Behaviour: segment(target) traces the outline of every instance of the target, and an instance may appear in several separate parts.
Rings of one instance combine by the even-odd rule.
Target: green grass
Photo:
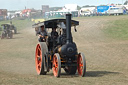
[[[118,20],[112,21],[107,23],[107,26],[105,30],[104,31],[108,37],[114,38],[115,39],[128,40],[128,19],[120,19],[122,20]]]
[[[14,24],[17,29],[18,30],[25,29],[23,28],[31,27],[33,23],[34,22],[32,22],[29,20],[12,20],[13,26]],[[10,20],[5,20],[7,21],[0,21],[0,28],[2,23],[3,24],[10,23]],[[1,35],[1,30],[0,33]]]

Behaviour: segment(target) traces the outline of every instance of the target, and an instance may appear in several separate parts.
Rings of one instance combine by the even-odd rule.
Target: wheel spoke
[[[41,56],[37,55],[37,59],[38,58]]]
[[[38,63],[38,68],[40,71],[40,67],[41,68],[39,64]]]
[[[57,73],[58,69],[58,68],[55,69]]]
[[[40,68],[40,65],[38,63],[38,68]]]
[[[41,50],[42,49],[38,48],[38,51],[41,55]]]
[[[53,70],[55,70],[55,67],[53,67]]]
[[[80,55],[80,62],[82,62],[82,57]]]
[[[83,67],[83,64],[79,64],[80,67]]]
[[[41,64],[41,62],[40,62],[38,63],[37,64],[38,68]]]
[[[59,66],[56,64],[55,67],[56,68]]]
[[[82,70],[83,70],[83,67],[79,68]]]
[[[56,64],[55,58],[54,57],[53,63]]]
[[[40,67],[41,65],[41,60],[39,63]]]

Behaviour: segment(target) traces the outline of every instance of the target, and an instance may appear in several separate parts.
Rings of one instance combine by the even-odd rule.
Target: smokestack
[[[66,14],[66,31],[67,39],[67,43],[72,43],[72,39],[71,30],[71,18],[72,14]]]

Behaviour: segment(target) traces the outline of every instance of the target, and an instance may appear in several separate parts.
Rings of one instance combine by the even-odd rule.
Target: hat
[[[65,29],[66,29],[66,27],[64,23],[65,22],[60,22],[60,28]]]

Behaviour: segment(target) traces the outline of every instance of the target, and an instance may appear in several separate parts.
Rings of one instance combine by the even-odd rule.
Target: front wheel
[[[8,36],[11,40],[13,37],[13,35],[12,30],[8,35]]]
[[[57,53],[55,53],[53,57],[53,66],[52,67],[54,76],[56,77],[60,77],[61,69],[61,64],[60,55]]]
[[[85,76],[86,72],[86,62],[84,54],[80,53],[77,58],[77,66],[78,74],[83,77]]]

